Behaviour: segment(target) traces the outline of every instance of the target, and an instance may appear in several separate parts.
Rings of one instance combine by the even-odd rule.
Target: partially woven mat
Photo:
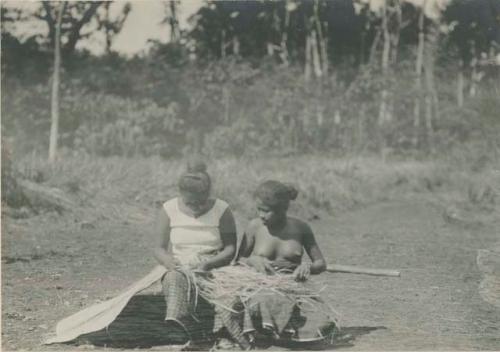
[[[280,339],[285,337],[297,341],[316,341],[332,337],[334,330],[338,327],[337,314],[333,309],[321,296],[326,286],[315,277],[305,282],[297,282],[290,273],[277,273],[273,275],[262,274],[245,265],[237,265],[220,268],[212,271],[210,275],[201,278],[193,276],[199,291],[199,295],[214,305],[217,313],[216,320],[222,320],[222,325],[226,327],[233,338],[239,342],[242,348],[245,344],[245,338],[252,336],[253,332],[265,330],[270,332]]]
[[[326,289],[326,285],[315,280],[309,280],[305,282],[296,282],[291,274],[278,272],[273,275],[268,275],[258,272],[252,268],[242,264],[232,266],[228,266],[212,270],[211,274],[201,279],[196,276],[197,283],[200,291],[199,294],[214,305],[221,306],[227,310],[234,311],[232,307],[224,306],[224,302],[230,301],[233,297],[239,297],[242,303],[245,304],[254,296],[264,290],[274,292],[278,295],[283,295],[299,303],[313,304],[317,300],[321,298],[321,293]],[[332,314],[336,313],[332,309]]]

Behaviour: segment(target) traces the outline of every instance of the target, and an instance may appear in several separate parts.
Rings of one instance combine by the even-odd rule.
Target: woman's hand
[[[166,269],[170,271],[175,270],[176,266],[178,266],[178,262],[172,256],[168,256],[164,258],[163,257],[162,264]]]
[[[208,272],[211,268],[209,267],[208,263],[204,262],[201,262],[193,268],[193,270],[198,271],[204,272]]]
[[[173,257],[173,255],[167,252],[164,248],[159,247],[154,250],[154,255],[158,262],[168,270],[170,271],[175,269],[175,267],[179,264],[177,260]]]
[[[307,263],[303,263],[296,268],[293,274],[295,280],[298,281],[305,281],[308,279],[311,274],[311,264]]]
[[[272,274],[276,273],[273,267],[273,262],[266,258],[261,256],[251,256],[247,258],[243,258],[242,262],[252,267],[258,271],[258,272],[266,274]]]

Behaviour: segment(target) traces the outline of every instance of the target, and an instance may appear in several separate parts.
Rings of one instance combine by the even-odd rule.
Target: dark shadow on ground
[[[164,321],[166,306],[164,299],[162,295],[135,295],[129,302],[125,308],[111,324],[107,328],[91,333],[83,335],[69,343],[75,345],[92,345],[113,348],[150,348],[155,346],[172,345],[182,345],[188,341],[188,337],[182,327],[178,324],[174,322],[168,322]],[[203,303],[198,303],[197,317],[202,321],[210,320],[208,316],[213,315],[208,307],[203,306]]]
[[[388,329],[383,326],[376,326],[372,327],[366,326],[356,326],[354,327],[344,327],[337,333],[333,339],[328,341],[326,340],[315,342],[304,342],[280,341],[274,345],[292,350],[329,350],[342,347],[353,347],[356,339],[373,331],[377,330]]]
[[[92,345],[111,348],[151,348],[156,346],[175,345],[183,345],[188,341],[188,337],[182,327],[176,323],[168,322],[164,320],[166,305],[162,295],[135,295],[129,302],[125,308],[113,322],[107,328],[91,333],[83,335],[69,344],[76,345]],[[272,348],[273,345],[291,350],[326,350],[341,347],[354,347],[354,341],[359,337],[370,333],[375,330],[387,328],[382,326],[368,327],[361,327],[343,327],[332,340],[315,342],[296,342],[288,340],[277,341],[273,339],[259,339],[256,349],[263,349]],[[213,308],[200,302],[196,313],[200,321],[213,321]],[[214,327],[204,324],[203,328],[206,332],[206,339],[200,341],[199,348],[203,345],[208,349],[213,346],[214,337],[211,333]]]
[[[353,327],[343,327],[340,331],[338,335],[334,338],[333,345],[335,347],[350,347],[354,346],[354,341],[358,338],[365,335],[377,330],[384,330],[388,329],[384,326],[357,326]]]

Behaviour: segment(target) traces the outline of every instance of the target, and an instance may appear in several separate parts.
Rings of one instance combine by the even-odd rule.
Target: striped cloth
[[[268,336],[275,340],[297,342],[318,342],[323,341],[327,343],[332,341],[338,330],[337,320],[329,314],[330,310],[320,298],[312,305],[304,306],[279,293],[263,290],[248,300],[244,305],[239,298],[233,298],[231,302],[224,302],[225,306],[231,307],[232,311],[224,308],[219,305],[215,305],[215,326],[219,328],[225,328],[232,339],[244,349],[249,349],[256,343],[255,338],[260,334]]]
[[[165,321],[174,325],[181,326],[186,333],[187,339],[197,342],[209,341],[212,337],[214,318],[214,310],[212,305],[198,295],[198,291],[195,283],[191,282],[186,272],[174,270],[175,271],[169,271],[163,276],[162,281],[163,292],[166,304],[166,308]]]
[[[167,272],[162,279],[162,283],[163,291],[166,303],[166,311],[165,320],[182,327],[186,334],[187,338],[196,343],[202,343],[208,341],[213,340],[215,334],[220,333],[224,330],[241,348],[246,350],[250,348],[251,344],[243,330],[243,327],[240,322],[240,313],[235,313],[221,307],[212,305],[199,295],[196,287],[196,283],[191,282],[187,272],[184,272],[175,270]],[[227,302],[227,306],[233,307],[239,312],[243,311],[243,306],[238,298],[234,298]]]

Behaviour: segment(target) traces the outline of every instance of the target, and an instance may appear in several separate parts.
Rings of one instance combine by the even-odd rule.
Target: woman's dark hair
[[[257,188],[255,192],[255,197],[265,204],[271,207],[276,208],[287,208],[291,200],[295,200],[298,194],[298,190],[292,185],[273,180],[269,180],[260,184]]]
[[[208,196],[210,192],[211,188],[211,180],[209,175],[207,172],[207,166],[202,160],[198,159],[193,159],[189,161],[188,160],[186,172],[181,175],[178,184],[179,190],[182,192],[186,192],[203,196]]]

